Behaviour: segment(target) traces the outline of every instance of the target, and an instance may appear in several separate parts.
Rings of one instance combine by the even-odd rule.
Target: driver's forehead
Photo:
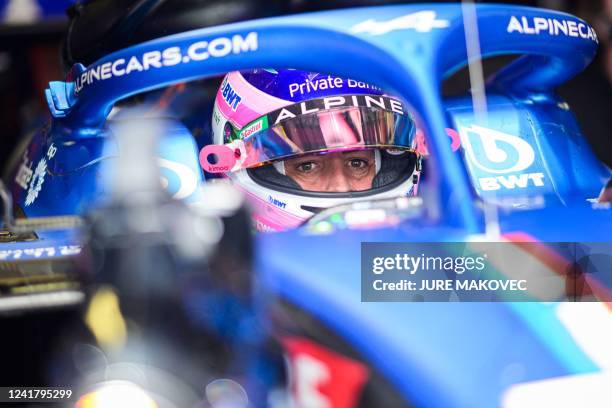
[[[366,158],[370,158],[374,157],[374,150],[356,150],[354,151],[337,152],[325,153],[313,153],[307,154],[297,157],[291,158],[286,161],[290,162],[309,160],[329,160],[339,158],[347,157]]]

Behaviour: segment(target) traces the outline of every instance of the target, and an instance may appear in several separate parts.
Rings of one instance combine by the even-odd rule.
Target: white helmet
[[[329,75],[289,69],[285,70],[259,70],[229,73],[224,79],[216,97],[213,114],[213,143],[200,151],[200,161],[204,170],[211,173],[221,173],[230,178],[235,186],[244,192],[252,206],[255,225],[258,230],[277,231],[296,227],[320,210],[358,200],[415,195],[419,175],[419,156],[415,151],[415,123],[400,100],[385,94],[381,89],[365,83]],[[354,191],[345,188],[341,191],[318,191],[308,188],[287,174],[286,164],[289,160],[307,155],[343,154],[365,150],[371,151],[373,178],[367,188]]]

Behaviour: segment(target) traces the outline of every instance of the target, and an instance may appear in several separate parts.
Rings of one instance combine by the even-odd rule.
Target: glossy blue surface
[[[361,302],[360,269],[360,242],[419,241],[438,241],[442,236],[451,241],[466,239],[455,231],[442,228],[413,231],[407,228],[356,233],[343,231],[330,236],[306,237],[299,231],[265,236],[259,246],[260,261],[259,268],[271,291],[309,311],[325,325],[332,328],[360,352],[362,357],[387,376],[406,398],[417,406],[438,407],[484,407],[499,406],[503,393],[512,384],[572,374],[597,371],[597,367],[576,343],[557,318],[553,306],[540,303],[443,303]],[[518,374],[509,374],[518,366]]]
[[[346,10],[293,16],[240,23],[188,32],[152,41],[111,54],[89,67],[75,66],[68,82],[51,84],[47,96],[58,127],[68,128],[73,137],[86,136],[94,129],[103,127],[106,117],[114,103],[133,94],[171,84],[224,73],[231,70],[262,67],[279,68],[292,67],[347,76],[387,88],[406,98],[422,116],[424,129],[439,173],[436,177],[447,222],[464,227],[474,232],[478,229],[477,215],[471,204],[473,197],[468,187],[467,175],[459,160],[446,145],[444,107],[438,92],[442,79],[466,63],[466,50],[461,7],[454,5],[419,5]],[[517,7],[509,14],[507,6],[478,6],[478,22],[481,30],[481,51],[483,56],[506,54],[526,54],[499,75],[498,86],[504,89],[513,89],[520,85],[521,94],[531,95],[550,93],[554,87],[577,73],[587,65],[596,52],[597,42],[592,38],[552,35],[545,31],[537,35],[527,34],[530,19],[557,20],[581,25],[583,33],[591,29],[575,17],[559,13]],[[524,19],[528,26],[517,30],[510,27],[513,18]],[[149,55],[148,62],[145,69],[145,55]]]
[[[537,9],[489,5],[477,5],[481,52],[485,57],[504,54],[523,55],[489,82],[488,121],[476,122],[469,96],[445,101],[440,96],[441,81],[467,63],[463,18],[460,5],[411,5],[335,11],[254,21],[198,30],[160,39],[114,53],[87,68],[77,65],[68,81],[51,83],[47,96],[54,119],[50,128],[36,135],[28,149],[25,165],[33,171],[43,158],[49,169],[33,203],[25,205],[30,186],[10,185],[15,199],[27,215],[81,214],[105,196],[100,164],[113,158],[112,124],[105,119],[116,101],[144,91],[238,69],[295,67],[363,80],[390,89],[410,103],[419,114],[430,152],[427,181],[422,192],[429,216],[394,228],[337,232],[316,238],[299,231],[257,237],[258,252],[257,270],[271,292],[289,300],[327,324],[384,374],[407,399],[421,406],[496,407],[510,384],[598,370],[597,366],[577,344],[556,316],[554,306],[534,303],[442,304],[360,303],[359,254],[361,241],[458,241],[486,229],[480,198],[498,204],[501,233],[522,233],[541,241],[610,241],[612,212],[602,206],[595,208],[587,199],[595,198],[611,172],[595,159],[567,107],[552,90],[585,68],[594,57],[598,45],[587,24],[570,15]],[[161,147],[159,156],[187,167],[202,183],[203,177],[197,165],[197,148],[188,130],[176,122]],[[62,243],[62,233],[42,234],[40,243],[7,244],[2,250]],[[445,130],[449,126],[462,134],[462,149],[453,153]],[[166,175],[170,192],[180,191],[185,180],[175,173]],[[143,68],[145,54],[150,57],[148,70]],[[79,238],[63,235],[67,243]],[[21,164],[10,175],[13,182]],[[518,373],[507,367],[523,367]]]

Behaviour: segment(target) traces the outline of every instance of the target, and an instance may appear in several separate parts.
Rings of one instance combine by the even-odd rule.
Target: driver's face
[[[339,152],[324,154],[310,154],[291,159],[285,160],[285,174],[298,183],[302,189],[309,191],[324,192],[340,192],[361,191],[370,189],[375,175],[375,156],[373,150],[360,150],[362,151]]]

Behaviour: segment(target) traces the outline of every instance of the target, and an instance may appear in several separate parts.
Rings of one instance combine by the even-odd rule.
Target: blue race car
[[[378,92],[362,92],[363,103],[408,107],[412,114],[406,144],[387,144],[393,150],[404,147],[419,157],[423,167],[415,196],[350,202],[334,208],[318,208],[302,226],[282,233],[255,235],[255,274],[262,296],[255,296],[254,307],[272,321],[272,331],[288,357],[290,398],[300,407],[394,406],[604,406],[610,401],[612,318],[608,305],[612,280],[610,257],[594,260],[598,273],[585,279],[588,294],[572,292],[572,301],[585,296],[591,303],[569,303],[567,297],[525,302],[449,302],[449,297],[399,302],[370,301],[364,296],[363,243],[421,244],[431,242],[526,242],[546,248],[542,243],[577,242],[606,250],[612,228],[609,169],[593,156],[569,107],[553,90],[585,68],[595,56],[599,40],[590,25],[574,16],[540,9],[489,5],[469,7],[451,4],[366,8],[272,18],[191,31],[154,40],[113,53],[87,67],[76,63],[65,80],[50,83],[46,94],[52,118],[47,126],[34,134],[5,178],[4,203],[13,203],[14,211],[7,211],[0,261],[13,267],[18,288],[0,299],[0,310],[13,311],[36,307],[76,305],[86,300],[79,286],[21,266],[47,260],[60,264],[63,275],[80,252],[84,238],[72,227],[118,192],[106,179],[128,177],[116,163],[124,152],[117,142],[136,95],[235,71],[266,69],[271,76],[286,68],[329,73],[330,89],[336,78],[351,78],[355,87],[391,90],[397,99],[387,100]],[[229,127],[225,146],[199,143],[183,122],[150,109],[138,119],[164,128],[156,155],[168,194],[193,206],[209,205],[215,196],[206,190],[216,166],[248,168],[251,151],[266,157],[285,157],[292,140],[267,145],[256,138],[264,126],[250,121],[235,136]],[[468,64],[473,74],[472,94],[443,99],[440,90],[444,80]],[[508,55],[517,57],[485,82],[477,80],[477,60]],[[220,98],[237,109],[241,92],[224,81]],[[278,217],[289,216],[289,209],[281,195],[269,196]],[[566,281],[566,272],[547,262],[554,284]],[[24,290],[33,277],[48,284],[33,294]],[[188,297],[185,306],[191,315],[198,313],[197,298]],[[507,262],[495,272],[508,275],[519,266]],[[300,100],[292,100],[300,110],[319,109]],[[296,112],[279,110],[274,124]],[[528,252],[514,252],[516,258],[530,258]],[[340,101],[321,100],[324,108]],[[560,246],[551,245],[554,260]],[[357,96],[350,103],[362,107]]]

